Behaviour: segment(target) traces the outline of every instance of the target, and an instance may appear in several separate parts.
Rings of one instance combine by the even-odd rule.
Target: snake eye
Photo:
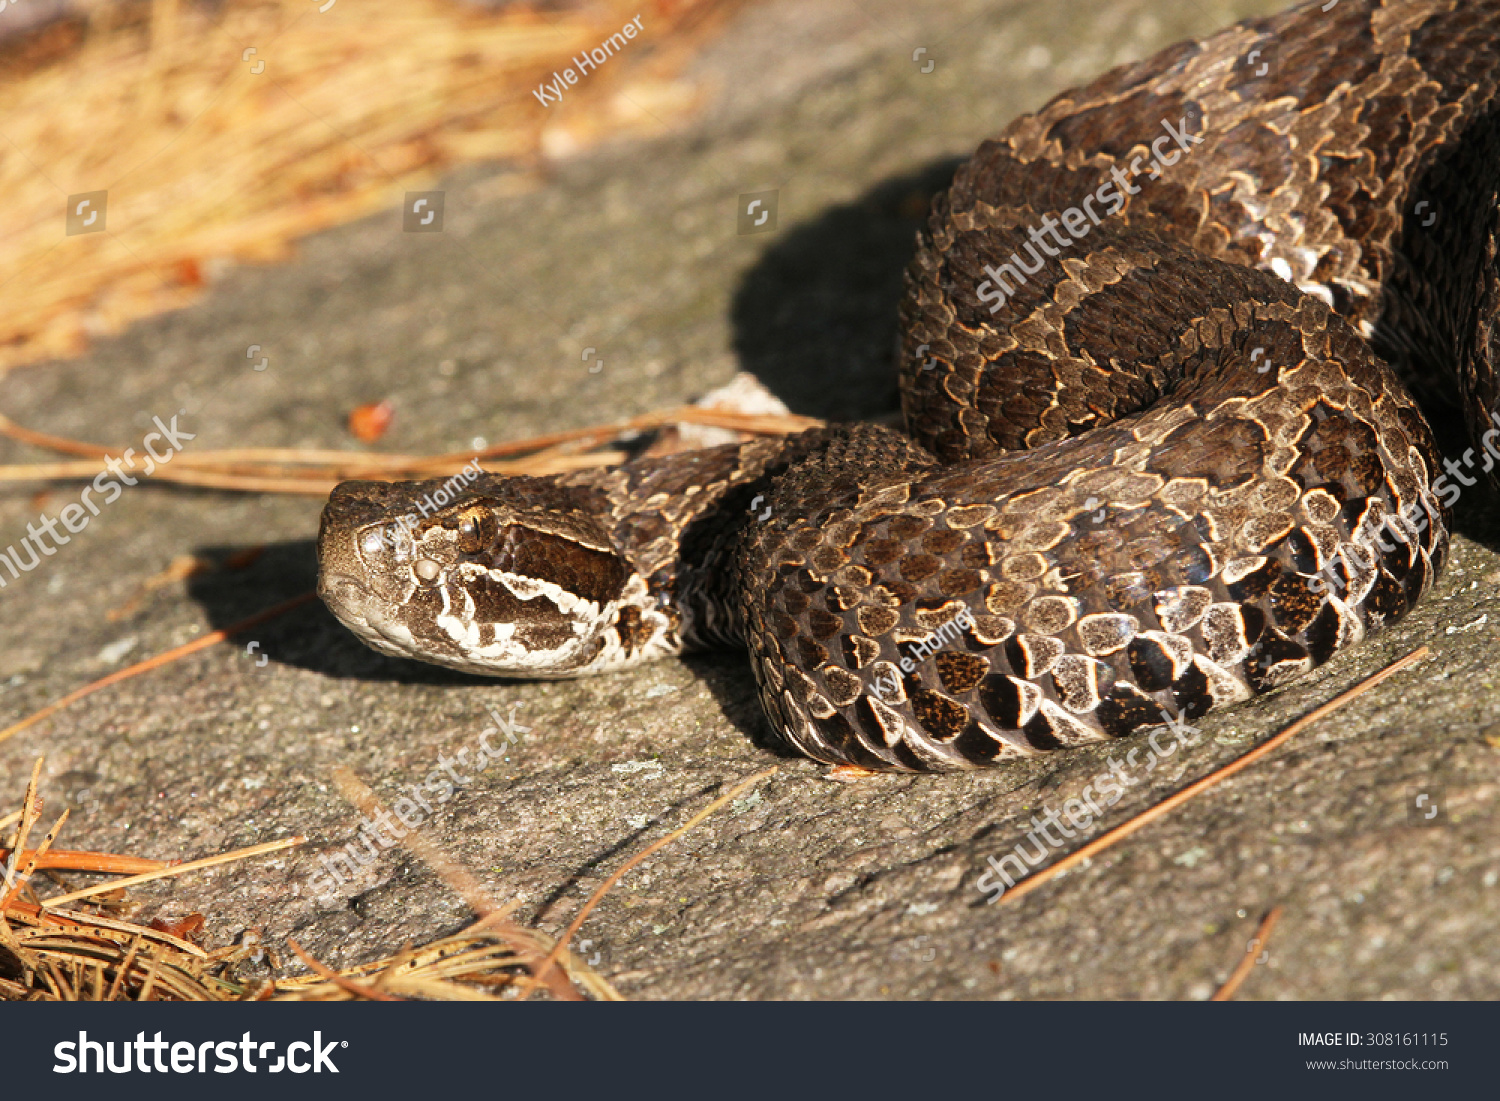
[[[495,530],[495,521],[488,510],[481,508],[475,508],[462,513],[457,519],[458,548],[464,553],[473,554],[481,551],[493,541]]]

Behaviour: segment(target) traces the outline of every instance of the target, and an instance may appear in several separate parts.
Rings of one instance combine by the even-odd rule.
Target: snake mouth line
[[[319,597],[340,621],[370,645],[385,652],[399,656],[412,657],[416,649],[410,632],[388,616],[380,614],[378,600],[369,588],[354,576],[343,573],[320,574],[317,590]]]

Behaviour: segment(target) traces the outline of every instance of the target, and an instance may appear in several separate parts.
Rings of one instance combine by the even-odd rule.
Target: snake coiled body
[[[932,770],[986,766],[1194,716],[1288,683],[1412,608],[1443,568],[1453,503],[1500,455],[1500,0],[1341,0],[1326,12],[1316,3],[1174,47],[1059,96],[979,148],[935,203],[907,273],[899,363],[906,431],[848,425],[548,478],[480,478],[410,524],[397,521],[445,483],[344,483],[328,502],[320,538],[321,592],[334,613],[379,650],[497,676],[574,676],[708,644],[747,646],[769,723],[794,747],[818,760],[873,769]],[[1463,404],[1474,446],[1445,465],[1429,426],[1397,376],[1436,381]]]

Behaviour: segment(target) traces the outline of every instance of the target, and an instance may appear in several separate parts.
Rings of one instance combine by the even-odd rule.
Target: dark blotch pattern
[[[935,741],[944,742],[957,738],[967,724],[969,714],[962,704],[934,691],[923,689],[912,695],[911,704],[913,713],[927,734]]]

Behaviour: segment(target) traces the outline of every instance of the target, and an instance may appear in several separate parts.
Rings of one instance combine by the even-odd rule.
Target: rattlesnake
[[[747,645],[770,725],[813,759],[876,770],[982,767],[1202,713],[1284,684],[1408,611],[1443,568],[1454,500],[1497,456],[1500,343],[1500,0],[1344,0],[1310,5],[1177,45],[1060,96],[983,144],[934,203],[907,273],[899,360],[906,434],[871,425],[840,426],[551,477],[339,485],[322,516],[320,593],[337,616],[378,650],[490,675],[555,678],[609,670],[697,646]],[[1397,374],[1455,382],[1476,446],[1443,470],[1433,434]]]

